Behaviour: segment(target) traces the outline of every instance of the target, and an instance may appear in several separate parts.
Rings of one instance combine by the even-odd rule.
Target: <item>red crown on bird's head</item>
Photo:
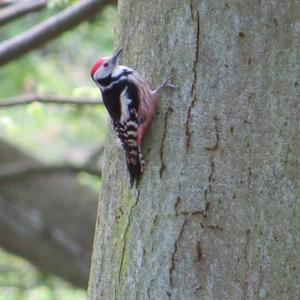
[[[101,65],[105,62],[106,58],[107,57],[103,57],[103,58],[98,59],[96,62],[92,67],[90,73],[92,77],[94,74]]]

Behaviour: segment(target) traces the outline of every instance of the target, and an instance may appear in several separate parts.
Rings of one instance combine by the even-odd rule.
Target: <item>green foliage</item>
[[[58,8],[56,7],[60,8],[65,7],[69,4],[73,3],[75,1],[73,0],[50,0],[47,5],[48,5],[49,8]]]
[[[83,23],[74,30],[66,33],[40,50],[35,51],[15,62],[1,68],[0,77],[1,83],[0,98],[35,92],[73,96],[83,96],[100,97],[98,90],[90,78],[89,71],[91,66],[99,56],[107,55],[113,51],[114,25],[116,18],[116,11],[114,7],[108,6],[100,16],[87,23]],[[92,106],[77,107],[72,105],[43,105],[39,103],[34,103],[26,106],[9,108],[0,110],[0,135],[45,161],[72,160],[80,163],[88,156],[89,152],[103,142],[106,132],[106,113],[102,105],[98,107]],[[32,22],[27,20],[18,21],[18,27],[25,28],[24,22]]]
[[[47,275],[40,272],[33,266],[25,260],[10,254],[0,249],[0,300],[62,300],[60,299],[69,300],[83,300],[86,296],[84,291],[75,288],[69,285],[69,284],[54,276]]]
[[[90,78],[89,72],[92,65],[98,57],[110,54],[113,50],[114,32],[116,17],[116,9],[108,6],[102,13],[88,23],[84,23],[50,43],[46,46],[27,55],[16,61],[1,68],[0,73],[1,88],[0,93],[0,99],[30,93],[40,93],[73,96],[81,96],[100,97],[99,92]],[[45,162],[73,161],[77,163],[83,162],[104,140],[106,133],[106,110],[101,106],[82,106],[33,103],[29,105],[0,109],[0,136],[15,144]],[[85,300],[85,292],[75,289],[60,279],[49,275],[42,274],[34,267],[22,259],[0,250],[0,300],[54,300],[58,299],[71,300]],[[0,39],[6,39],[12,37],[47,17],[55,11],[73,2],[61,0],[51,0],[46,10],[20,19],[5,27],[0,33]],[[100,185],[99,179],[86,174],[79,174],[80,181],[98,190]]]

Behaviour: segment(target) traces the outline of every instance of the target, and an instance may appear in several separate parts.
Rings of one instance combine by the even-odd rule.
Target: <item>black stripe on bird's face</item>
[[[108,76],[97,80],[97,83],[101,86],[106,87],[113,83],[118,81],[120,80],[122,76],[127,76],[133,73],[132,72],[132,71],[125,70],[117,76],[115,77],[111,74]]]

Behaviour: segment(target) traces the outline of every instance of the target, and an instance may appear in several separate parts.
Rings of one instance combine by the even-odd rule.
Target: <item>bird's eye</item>
[[[108,65],[108,63],[104,63],[104,67],[107,67]]]

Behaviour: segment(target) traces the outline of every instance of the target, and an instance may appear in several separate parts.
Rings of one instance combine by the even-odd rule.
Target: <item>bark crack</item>
[[[164,128],[162,140],[160,150],[160,154],[161,166],[159,171],[160,177],[161,179],[163,173],[166,168],[164,160],[164,150],[166,135],[168,127],[168,123],[170,114],[174,111],[172,107],[169,107],[166,112],[165,114],[164,121]]]
[[[250,240],[250,229],[246,230],[246,241],[244,251],[244,258],[247,262],[248,252],[248,248]]]
[[[203,251],[201,246],[201,242],[199,241],[197,241],[196,248],[197,257],[197,261],[200,262],[203,258]]]
[[[198,77],[197,72],[197,67],[199,59],[199,55],[200,33],[200,19],[198,10],[196,10],[196,17],[194,14],[193,1],[190,2],[191,15],[194,22],[196,22],[196,38],[195,57],[193,62],[192,73],[193,71],[193,76],[191,88],[191,98],[192,100],[188,108],[187,117],[185,126],[186,142],[186,147],[187,151],[190,148],[192,132],[190,127],[191,119],[191,113],[197,99],[196,90],[196,85]]]
[[[196,216],[194,217],[201,216],[205,219],[207,219],[208,213],[210,206],[210,202],[206,202],[205,204],[205,208],[202,210],[187,211],[183,211],[179,212],[176,210],[176,216],[180,215],[184,215],[185,217],[190,216],[188,217]],[[176,206],[177,202],[177,200],[175,204]]]
[[[178,209],[182,200],[181,197],[178,196],[176,199],[176,201],[174,205],[175,213],[176,217],[178,217],[180,213],[179,211],[178,213]]]
[[[172,287],[174,282],[173,281],[173,272],[175,271],[176,265],[176,254],[178,250],[178,244],[180,241],[182,239],[186,224],[188,223],[188,221],[185,217],[181,227],[180,231],[176,240],[175,241],[173,250],[171,258],[171,266],[169,270],[169,273],[170,287]]]
[[[223,231],[224,229],[222,226],[218,225],[208,225],[207,228],[215,230]]]
[[[139,200],[140,194],[140,190],[138,190],[136,200],[132,206],[131,205],[130,210],[128,216],[128,220],[124,233],[122,241],[123,241],[122,255],[121,257],[119,270],[118,277],[118,282],[120,285],[121,279],[122,270],[124,266],[124,260],[125,252],[127,244],[127,240],[126,240],[130,225],[131,225],[131,219],[134,208],[137,206]],[[117,294],[117,287],[116,285],[115,292],[115,297]]]
[[[214,164],[213,156],[211,156],[210,159],[210,165],[211,169],[208,179],[208,184],[209,182],[208,190],[210,194],[212,191],[212,183],[214,180],[215,167],[215,162]]]
[[[215,139],[215,144],[211,147],[205,147],[205,149],[209,151],[213,151],[213,152],[218,150],[219,148],[220,135],[219,130],[219,124],[220,118],[219,120],[217,116],[215,116],[214,119],[215,138],[216,140]]]

